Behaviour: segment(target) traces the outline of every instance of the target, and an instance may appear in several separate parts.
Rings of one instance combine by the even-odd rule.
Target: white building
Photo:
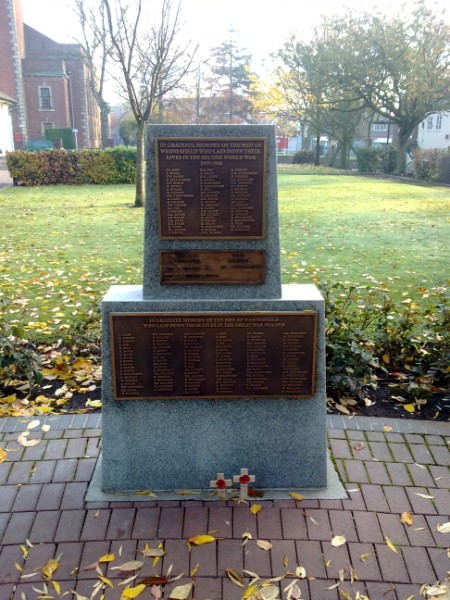
[[[450,112],[442,112],[428,116],[419,126],[417,140],[419,147],[423,149],[433,149],[450,150]]]
[[[6,152],[14,150],[13,134],[12,121],[10,111],[10,107],[14,105],[15,101],[10,97],[0,92],[0,147],[1,155],[4,156]]]

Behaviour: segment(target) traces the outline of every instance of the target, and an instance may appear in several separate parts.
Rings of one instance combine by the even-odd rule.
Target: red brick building
[[[74,130],[78,147],[99,147],[101,142],[99,111],[89,86],[89,72],[83,61],[81,45],[75,44],[60,44],[23,23],[21,0],[0,0],[0,94],[6,95],[16,101],[9,108],[12,119],[14,146],[18,148],[25,147],[29,140],[44,139],[46,129],[67,128]]]

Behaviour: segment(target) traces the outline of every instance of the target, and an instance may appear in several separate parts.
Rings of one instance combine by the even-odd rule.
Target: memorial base
[[[231,478],[246,467],[256,478],[254,487],[268,489],[325,488],[327,484],[324,320],[324,301],[314,285],[284,285],[281,299],[231,300],[173,300],[143,299],[142,286],[112,286],[102,302],[103,326],[103,382],[102,491],[111,493],[150,490],[206,489],[219,471]],[[309,398],[192,398],[137,400],[115,400],[114,395],[114,382],[110,327],[110,313],[166,313],[172,316],[178,313],[255,313],[260,312],[292,312],[315,311],[318,316],[316,355],[316,373],[314,395]]]

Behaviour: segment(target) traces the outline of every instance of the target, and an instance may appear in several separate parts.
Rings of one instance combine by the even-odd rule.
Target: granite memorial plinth
[[[275,134],[273,126],[149,126],[147,130],[147,197],[145,211],[144,277],[143,286],[113,286],[103,299],[103,387],[102,490],[109,491],[207,489],[217,472],[232,478],[244,467],[250,470],[258,488],[275,489],[324,488],[327,484],[324,317],[324,300],[314,285],[281,285],[279,259]]]

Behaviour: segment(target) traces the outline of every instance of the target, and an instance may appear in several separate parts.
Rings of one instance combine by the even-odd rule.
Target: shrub
[[[14,302],[10,299],[0,297],[0,386],[7,387],[10,379],[21,379],[25,378],[32,382],[39,382],[42,378],[38,370],[39,362],[38,357],[33,347],[24,337],[24,331],[21,325],[21,320],[23,317],[26,302]]]
[[[76,151],[61,149],[43,150],[39,152],[32,152],[19,150],[7,153],[6,160],[9,171],[16,183],[29,186],[39,185],[92,183],[101,184],[134,183],[136,176],[136,149],[119,147],[113,149]]]
[[[113,157],[109,152],[101,150],[85,150],[79,153],[78,162],[78,173],[77,182],[82,183],[107,184],[113,184],[118,183],[119,178],[115,168],[115,162]]]
[[[424,292],[429,304],[422,308],[407,297],[397,306],[385,289],[377,287],[358,288],[336,284],[322,287],[326,304],[326,337],[327,389],[328,395],[334,398],[350,396],[362,399],[367,389],[373,387],[380,374],[399,371],[410,373],[411,380],[401,394],[415,397],[429,393],[420,384],[448,386],[450,381],[450,297],[445,287]]]
[[[445,183],[450,184],[450,153],[446,153],[441,156],[438,167],[438,181]]]
[[[312,151],[300,150],[293,155],[292,159],[292,163],[295,164],[314,164],[315,156],[315,155],[314,151]]]
[[[136,168],[137,152],[136,148],[130,148],[123,146],[114,147],[116,148],[105,150],[112,155],[115,163],[115,168],[118,178],[117,183],[135,183],[136,177]]]
[[[372,173],[377,172],[381,172],[383,169],[383,150],[371,147],[366,147],[357,149],[356,154],[357,163],[359,172]]]
[[[414,160],[413,162],[415,177],[422,180],[432,181],[438,179],[440,162],[443,156],[443,151],[435,149],[417,149],[414,154]]]

